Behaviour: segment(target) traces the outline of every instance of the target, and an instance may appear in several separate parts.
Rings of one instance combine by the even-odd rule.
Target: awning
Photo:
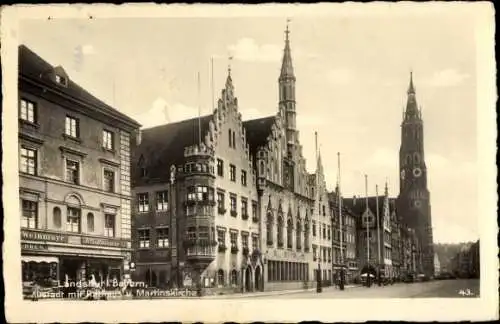
[[[29,256],[23,255],[25,256],[21,256],[21,261],[24,262],[47,263],[59,263],[59,259],[58,257],[48,256]]]

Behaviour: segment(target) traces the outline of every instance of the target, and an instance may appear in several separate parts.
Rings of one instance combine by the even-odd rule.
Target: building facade
[[[134,275],[155,285],[178,286],[200,285],[210,290],[248,291],[285,289],[310,285],[317,267],[321,267],[322,278],[331,278],[331,242],[328,238],[331,224],[326,187],[320,161],[314,175],[307,173],[296,126],[295,93],[295,79],[287,30],[284,53],[279,83],[279,109],[276,115],[242,122],[230,69],[216,108],[210,115],[143,130],[141,143],[135,151],[133,162],[133,189],[135,198],[133,224],[133,240],[137,270]],[[314,260],[313,243],[317,254]]]
[[[399,156],[400,182],[400,192],[398,198],[398,210],[401,214],[404,222],[411,228],[415,229],[418,240],[421,246],[423,267],[422,272],[429,277],[434,275],[434,257],[432,225],[430,202],[430,195],[427,185],[427,169],[425,161],[424,148],[424,138],[422,114],[417,104],[415,90],[412,75],[407,93],[408,95],[406,108],[404,112],[401,128],[401,144]]]
[[[139,124],[96,98],[72,81],[61,66],[54,67],[22,44],[19,48],[19,168],[21,224],[21,253],[23,282],[36,281],[41,284],[87,280],[93,275],[98,282],[115,279],[120,280],[127,277],[129,262],[131,258],[131,238],[130,147],[135,142]]]

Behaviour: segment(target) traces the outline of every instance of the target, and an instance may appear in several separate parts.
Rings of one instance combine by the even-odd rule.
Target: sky
[[[422,107],[424,126],[424,140],[435,242],[459,242],[479,239],[478,222],[476,118],[476,50],[473,19],[465,13],[441,12],[422,15],[395,14],[391,15],[298,16],[291,18],[290,33],[292,56],[296,78],[297,124],[309,172],[314,171],[314,132],[317,132],[327,183],[330,190],[334,188],[338,177],[337,151],[341,157],[341,185],[344,196],[365,196],[364,174],[368,174],[368,195],[375,195],[376,187],[381,195],[387,180],[390,195],[396,197],[399,190],[398,155],[402,116],[411,70],[413,74],[418,104]],[[70,78],[104,101],[149,127],[209,113],[213,108],[212,93],[217,100],[224,85],[229,62],[241,114],[244,120],[277,114],[278,104],[278,80],[284,44],[284,33],[287,17],[261,17],[148,18],[56,19],[21,20],[19,40],[53,65],[62,65]],[[213,58],[213,86],[211,82],[210,59]],[[201,76],[198,92],[197,73]]]

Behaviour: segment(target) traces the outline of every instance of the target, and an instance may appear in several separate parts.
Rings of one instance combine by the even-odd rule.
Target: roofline
[[[255,119],[251,119],[242,121],[242,123],[257,121],[263,120],[265,119],[276,118],[276,115],[269,115],[271,116],[257,118]]]
[[[174,125],[190,121],[198,119],[202,119],[204,118],[213,116],[213,114],[206,114],[206,115],[184,119],[179,121],[167,123],[151,127],[147,128],[143,128],[142,131],[147,131],[162,127]]]
[[[59,96],[64,97],[80,105],[85,107],[89,107],[106,116],[111,117],[120,121],[125,124],[133,128],[140,128],[142,125],[133,119],[124,114],[120,112],[115,108],[110,106],[106,107],[112,111],[107,111],[97,105],[93,104],[69,94],[61,91],[51,85],[47,83],[40,82],[35,78],[20,72],[19,74],[20,78],[30,83],[32,83],[47,89]],[[83,87],[75,83],[77,85],[86,91]],[[96,99],[100,101],[97,97]],[[102,104],[106,105],[105,103]]]

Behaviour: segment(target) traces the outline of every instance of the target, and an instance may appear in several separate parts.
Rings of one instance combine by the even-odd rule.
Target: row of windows
[[[277,239],[278,247],[284,247],[284,235],[283,230],[285,225],[282,216],[278,217],[277,231],[278,237]],[[266,227],[267,233],[267,244],[271,246],[274,244],[274,236],[272,216],[268,215]],[[293,222],[290,217],[287,222],[287,248],[293,248]],[[296,240],[296,247],[299,251],[302,248],[301,244],[302,240],[302,229],[301,222],[299,219],[296,224],[295,230]],[[309,249],[309,224],[306,219],[304,226],[304,247],[306,251]]]
[[[217,241],[220,249],[221,247],[224,248],[226,247],[226,238],[227,228],[218,227],[217,230]],[[238,230],[234,229],[229,229],[230,236],[229,234],[231,249],[234,250],[238,250]],[[247,249],[249,248],[249,240],[250,234],[249,232],[241,231],[241,236],[242,248]],[[259,245],[259,238],[257,234],[251,234],[251,240],[252,250],[257,250]]]
[[[224,214],[226,210],[225,207],[225,193],[221,191],[217,191],[217,198],[218,214]],[[237,215],[237,195],[233,193],[229,193],[229,202],[230,212],[231,216],[236,217]],[[241,204],[241,214],[243,219],[247,219],[249,215],[248,214],[248,200],[245,196],[240,198]],[[257,202],[252,201],[252,218],[255,222],[258,218],[257,213]]]
[[[38,214],[38,202],[22,199],[21,201],[22,205],[21,216],[21,227],[25,228],[34,229],[38,228],[39,217]],[[67,207],[66,212],[66,220],[65,229],[67,232],[80,233],[82,232],[81,223],[81,211],[79,208]],[[115,237],[115,220],[116,218],[114,214],[104,214],[104,236],[111,237]],[[55,229],[62,229],[63,226],[62,221],[62,213],[60,207],[54,207],[53,212],[53,222]],[[87,232],[95,232],[95,221],[93,213],[87,213]]]
[[[36,124],[38,121],[38,108],[35,102],[22,98],[21,97],[19,104],[19,115],[21,120],[31,123]],[[80,122],[77,118],[67,115],[65,119],[65,128],[64,135],[74,138],[80,138]],[[102,132],[102,147],[108,150],[114,150],[114,133],[108,130],[104,129]]]
[[[168,208],[168,202],[169,200],[168,195],[168,191],[164,190],[163,191],[159,191],[155,193],[155,202],[156,210],[159,211],[166,211]],[[150,206],[149,193],[140,193],[137,195],[138,203],[138,211],[141,212],[149,212],[150,210]]]
[[[169,228],[167,227],[155,228],[155,243],[154,247],[159,248],[169,248]],[[138,240],[139,248],[148,248],[152,247],[151,244],[150,229],[138,229]]]
[[[21,146],[19,156],[20,154],[20,172],[32,175],[38,175],[38,152],[36,149],[25,146]],[[81,182],[81,162],[65,158],[65,168],[64,181],[73,184],[79,185]],[[104,167],[103,174],[103,190],[107,192],[115,192],[115,171]]]
[[[328,247],[320,247],[319,250],[319,256],[318,253],[318,246],[313,244],[312,246],[313,256],[313,261],[315,261],[319,258],[322,259],[318,261],[329,262],[333,261],[332,260],[332,248]]]
[[[217,175],[221,177],[224,177],[224,161],[221,159],[217,159]],[[236,166],[232,164],[229,165],[230,177],[230,181],[235,182],[236,182]],[[241,183],[243,186],[247,186],[247,173],[245,170],[241,170]]]

